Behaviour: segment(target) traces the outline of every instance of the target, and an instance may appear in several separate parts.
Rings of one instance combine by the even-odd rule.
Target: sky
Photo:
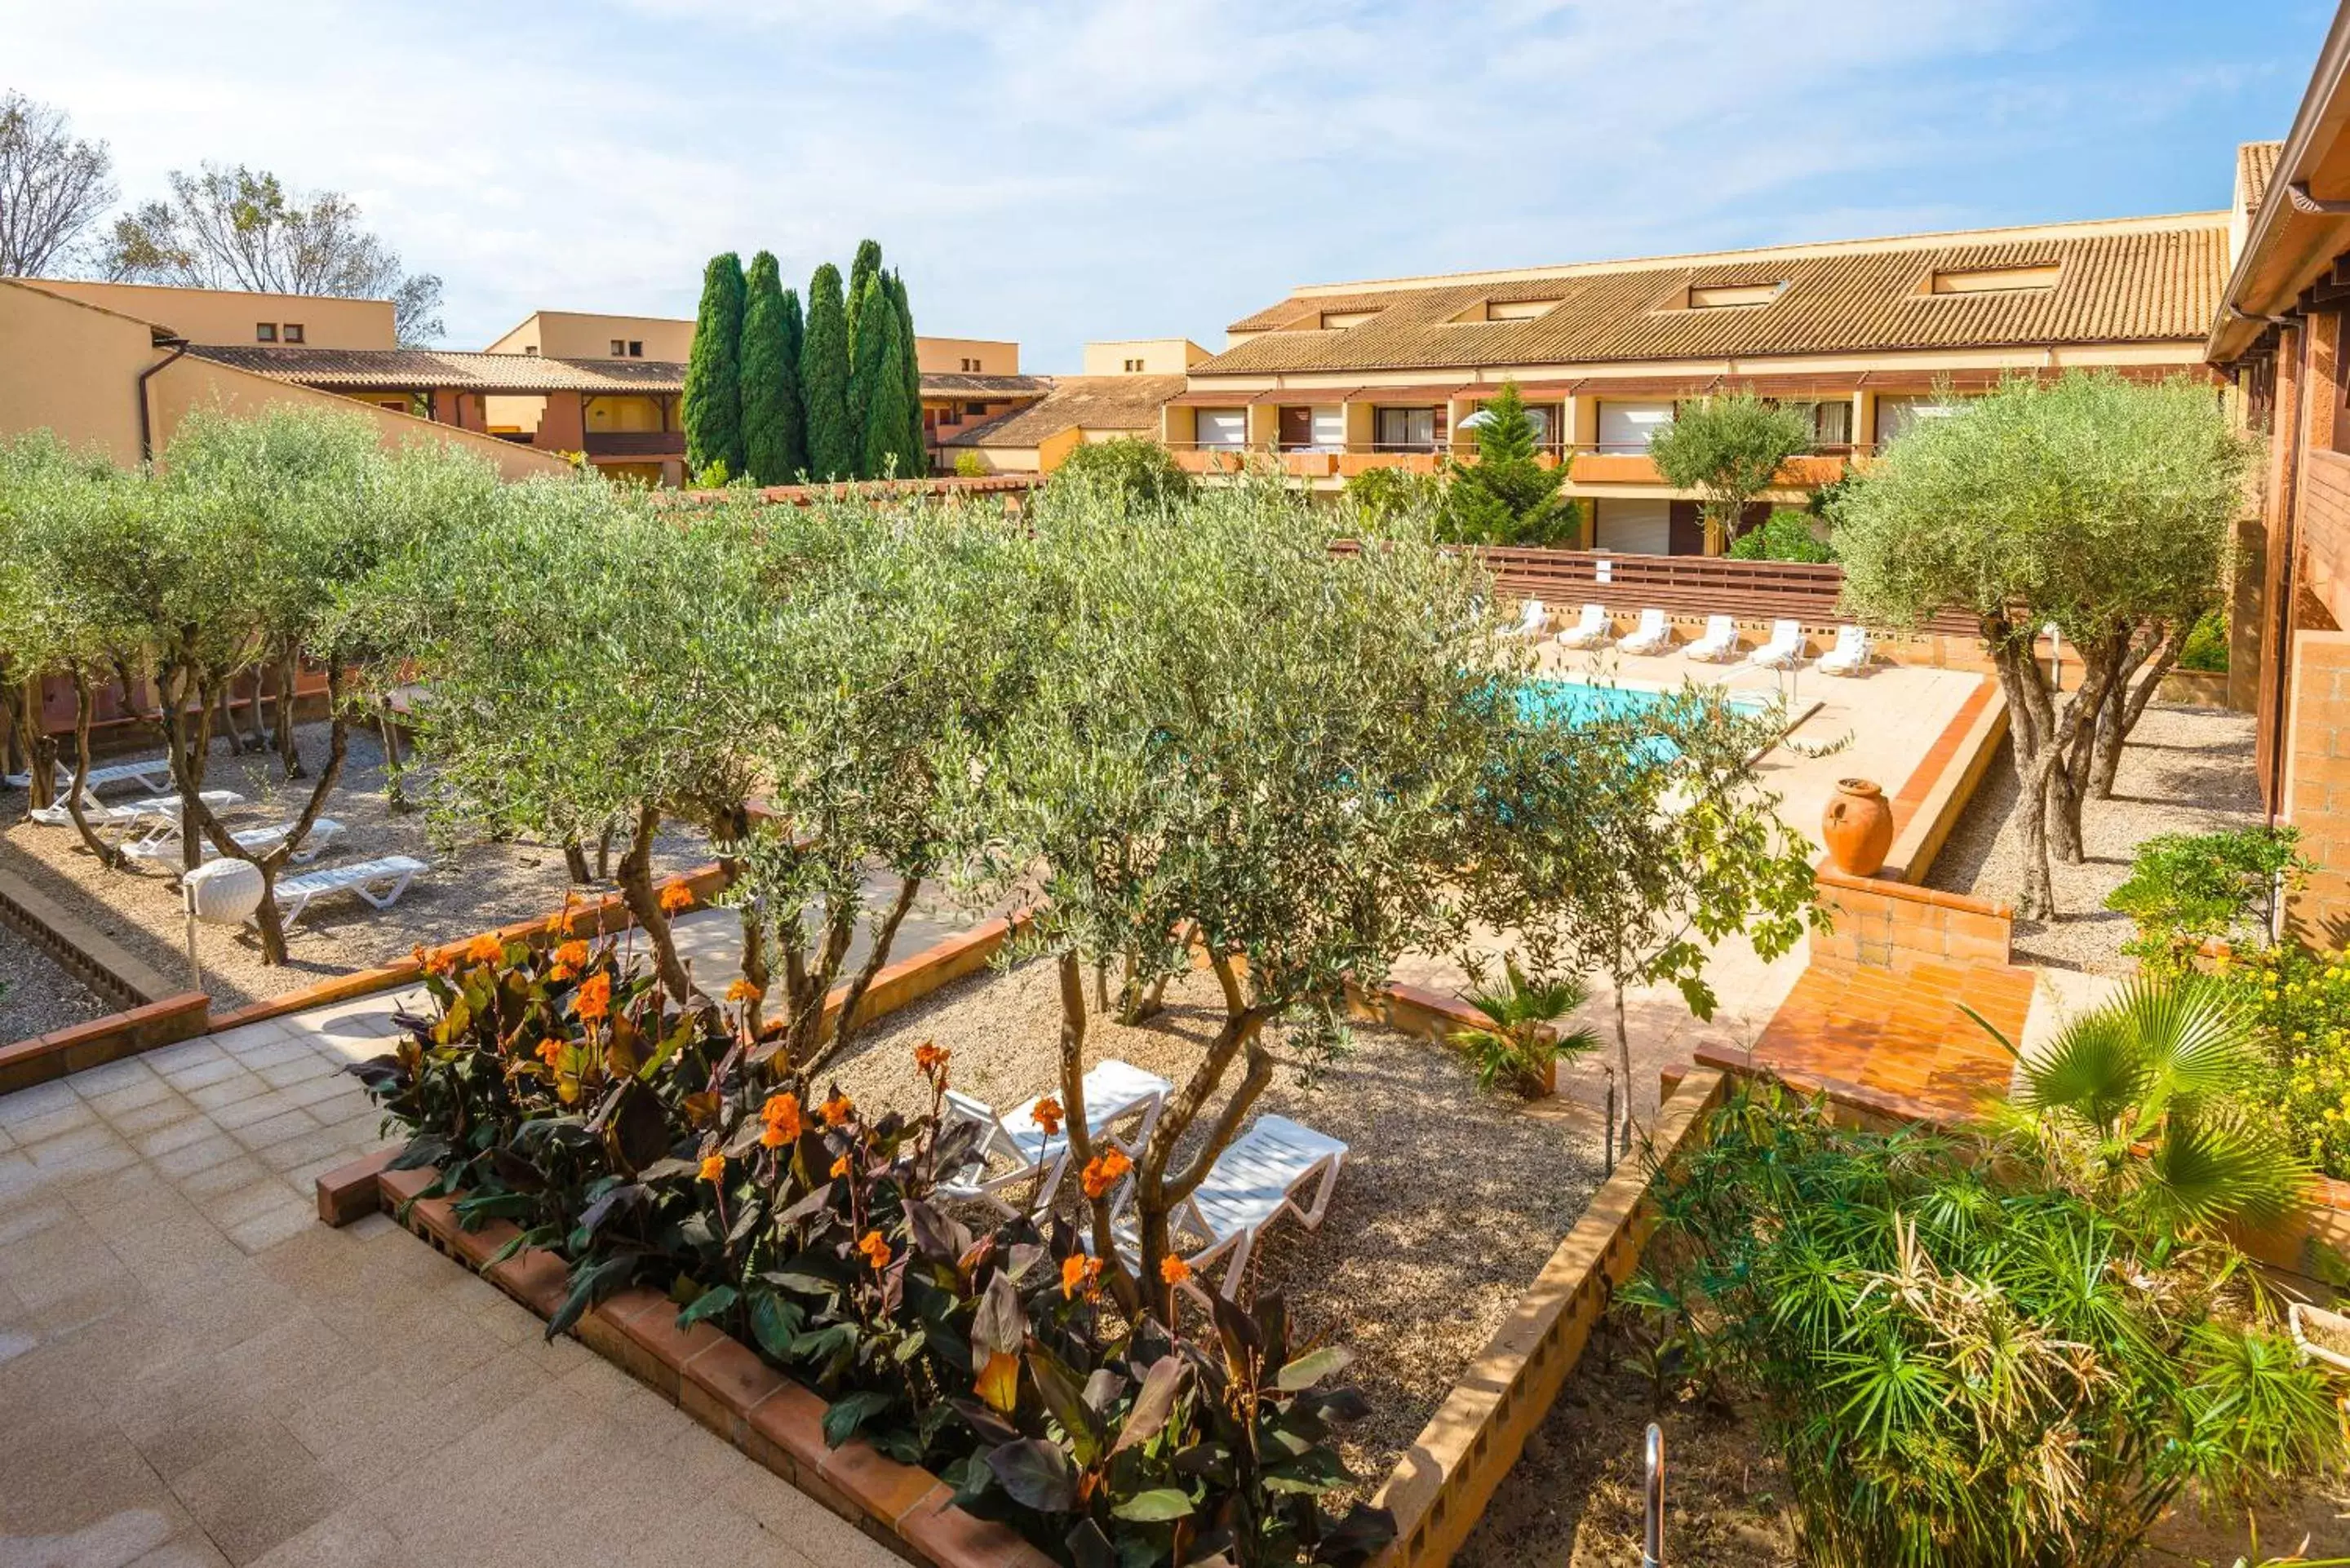
[[[1281,7],[1228,0],[608,0],[553,5],[0,0],[0,82],[68,111],[78,134],[109,143],[125,202],[161,193],[168,171],[208,161],[270,169],[296,188],[346,192],[411,267],[443,278],[446,347],[480,348],[537,307],[690,317],[711,254],[774,250],[790,284],[871,235],[908,280],[919,332],[1019,340],[1025,370],[1075,371],[1085,340],[1183,336],[1219,348],[1225,326],[1303,284],[1958,228],[2215,209],[2229,203],[2236,142],[2285,134],[2333,13],[2313,0],[2168,0],[2066,5],[2003,0],[1335,0]]]

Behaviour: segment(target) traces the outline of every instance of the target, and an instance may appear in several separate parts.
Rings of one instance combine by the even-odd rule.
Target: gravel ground
[[[351,895],[319,900],[288,931],[289,962],[275,969],[262,964],[257,940],[245,930],[201,926],[197,938],[205,989],[222,1007],[239,1006],[405,955],[416,944],[448,940],[560,909],[569,886],[561,848],[518,841],[434,844],[422,811],[391,812],[381,750],[375,735],[354,732],[339,782],[323,814],[342,823],[346,832],[312,864],[317,869],[400,852],[428,864],[396,906],[379,912]],[[71,827],[47,827],[26,820],[25,794],[0,794],[0,864],[84,918],[169,977],[187,972],[175,865],[109,871],[99,866]],[[295,817],[306,801],[310,781],[280,782],[274,755],[232,757],[217,743],[208,766],[205,787],[235,790],[247,805],[224,820],[233,829]],[[657,846],[657,867],[667,874],[709,859],[700,836],[672,831]],[[327,726],[311,723],[297,731],[305,755],[315,769],[326,755]],[[411,768],[405,782],[411,799],[429,786],[429,778]],[[132,797],[118,788],[104,797],[111,803]]]
[[[2123,753],[2114,799],[2088,802],[2083,816],[2086,860],[2078,867],[2054,862],[2053,875],[2059,915],[2054,921],[2015,921],[2015,961],[2106,974],[2128,974],[2136,965],[2120,949],[2132,931],[2127,917],[2103,908],[2105,898],[2126,878],[2135,846],[2158,833],[2210,831],[2258,825],[2262,815],[2252,764],[2253,717],[2208,707],[2150,706]],[[1930,872],[1927,884],[1939,888],[2013,899],[2022,888],[2020,832],[2011,818],[2019,794],[2010,742],[2004,742]]]
[[[21,933],[0,924],[0,1045],[24,1040],[102,1017],[115,1010]]]
[[[1349,1054],[1305,1089],[1285,1071],[1264,1094],[1257,1109],[1288,1116],[1347,1142],[1350,1149],[1326,1224],[1312,1233],[1287,1220],[1272,1228],[1258,1255],[1255,1289],[1284,1293],[1299,1331],[1345,1344],[1357,1355],[1351,1374],[1374,1412],[1347,1437],[1347,1461],[1368,1491],[1389,1470],[1572,1225],[1599,1179],[1596,1117],[1528,1115],[1514,1099],[1480,1092],[1463,1062],[1418,1038],[1383,1028],[1362,1028]],[[912,1064],[912,1047],[928,1039],[951,1048],[954,1086],[1008,1109],[1054,1083],[1057,1064],[1058,992],[1049,967],[1034,961],[1006,972],[972,976],[891,1017],[865,1035],[834,1075],[854,1097],[906,1110],[927,1109],[931,1096]],[[1138,1028],[1096,1019],[1088,1033],[1088,1059],[1121,1058],[1181,1085],[1222,1018],[1215,982],[1202,972],[1170,989],[1165,1013]]]

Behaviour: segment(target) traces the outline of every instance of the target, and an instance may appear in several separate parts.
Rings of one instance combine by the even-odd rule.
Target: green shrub
[[[1833,1126],[1824,1102],[1802,1104],[1770,1087],[1738,1093],[1711,1117],[1708,1137],[1658,1183],[1659,1231],[1625,1305],[1652,1341],[1675,1345],[1667,1372],[1755,1399],[1793,1484],[1804,1561],[1836,1568],[2028,1568],[2124,1563],[2168,1505],[2190,1491],[2210,1505],[2241,1503],[2339,1460],[2343,1443],[2327,1376],[2254,1314],[2231,1257],[2199,1251],[2158,1259],[2158,1243],[2069,1187],[2019,1135],[1865,1134]]]
[[[2277,877],[2295,880],[2311,868],[2297,850],[2297,830],[2256,828],[2199,835],[2166,834],[2145,840],[2137,848],[2130,877],[2106,898],[2106,908],[2131,916],[2138,929],[2123,948],[2146,964],[2159,971],[2176,971],[2189,962],[2204,941],[2214,940],[2266,946],[2262,919]]]
[[[2350,971],[2338,960],[2289,944],[2221,961],[2216,970],[2249,1019],[2267,1062],[2266,1102],[2294,1147],[2323,1174],[2350,1180]]]
[[[2192,628],[2184,641],[2177,667],[2182,670],[2224,673],[2230,667],[2229,628],[2225,615],[2218,608],[2207,612]]]
[[[1564,465],[1544,465],[1538,459],[1537,431],[1514,382],[1506,380],[1483,410],[1484,424],[1474,429],[1475,462],[1452,462],[1438,513],[1439,536],[1469,544],[1513,546],[1571,545],[1580,539],[1582,522],[1581,503],[1558,494],[1567,474]]]
[[[965,451],[957,454],[954,460],[952,471],[957,477],[976,478],[986,476],[988,470],[984,461],[974,452]]]
[[[1365,532],[1380,533],[1406,521],[1431,519],[1442,505],[1446,483],[1440,476],[1411,473],[1397,468],[1371,468],[1346,479],[1342,493],[1344,502],[1353,509]]]
[[[1072,449],[1049,479],[1048,488],[1066,491],[1081,487],[1104,489],[1125,497],[1135,508],[1148,513],[1161,510],[1191,493],[1197,484],[1193,476],[1181,468],[1171,452],[1161,443],[1149,438],[1127,436],[1098,442],[1084,442]]]
[[[1833,547],[1814,534],[1812,514],[1781,507],[1774,510],[1762,526],[1743,531],[1727,551],[1731,557],[1750,560],[1771,560],[1829,564],[1836,559]]]
[[[1513,958],[1505,958],[1503,984],[1471,992],[1465,1000],[1487,1021],[1482,1025],[1454,1031],[1451,1042],[1468,1054],[1482,1089],[1507,1088],[1531,1098],[1549,1094],[1552,1069],[1560,1058],[1579,1056],[1600,1049],[1604,1042],[1589,1028],[1561,1033],[1556,1025],[1587,999],[1587,989],[1576,977],[1529,981]]]

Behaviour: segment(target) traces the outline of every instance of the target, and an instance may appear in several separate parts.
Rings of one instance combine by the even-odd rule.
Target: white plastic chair
[[[1324,1219],[1348,1148],[1346,1143],[1285,1117],[1267,1114],[1220,1154],[1204,1180],[1170,1216],[1172,1233],[1204,1238],[1204,1244],[1184,1257],[1196,1274],[1221,1258],[1225,1260],[1222,1293],[1228,1300],[1233,1298],[1262,1231],[1284,1212],[1292,1213],[1309,1229],[1316,1229]],[[1139,1240],[1129,1219],[1117,1228],[1119,1247],[1131,1264],[1139,1255]],[[1187,1287],[1204,1302],[1206,1293],[1187,1281]]]
[[[986,1129],[974,1163],[939,1182],[939,1191],[951,1198],[984,1200],[1011,1216],[1019,1212],[995,1194],[1044,1174],[1035,1206],[1040,1210],[1049,1208],[1070,1156],[1067,1134],[1048,1135],[1035,1118],[1035,1109],[1045,1096],[1035,1096],[1005,1116],[975,1097],[949,1089],[944,1097],[947,1118],[973,1121]],[[1087,1072],[1082,1083],[1089,1138],[1106,1138],[1114,1125],[1133,1116],[1140,1118],[1131,1143],[1115,1139],[1131,1157],[1149,1137],[1172,1084],[1124,1061],[1107,1060]],[[999,1156],[1013,1162],[1009,1173],[989,1176],[987,1160]]]
[[[134,783],[152,794],[171,789],[170,765],[167,759],[154,759],[141,762],[115,763],[92,768],[85,781],[87,789],[93,792],[121,783]],[[73,771],[60,763],[55,765],[56,788],[61,791],[70,787]],[[0,779],[10,788],[28,788],[32,779],[30,774],[14,774]]]
[[[424,864],[406,856],[395,855],[311,872],[276,882],[275,890],[283,923],[292,924],[314,900],[341,891],[351,891],[376,910],[389,909],[403,895],[414,877],[427,869]]]
[[[1671,647],[1672,636],[1661,608],[1648,607],[1641,610],[1636,629],[1617,642],[1619,651],[1638,655],[1652,655],[1663,653]]]
[[[1759,668],[1785,669],[1794,667],[1800,659],[1803,638],[1800,622],[1793,619],[1773,620],[1768,639],[1747,656],[1746,664]]]
[[[1703,636],[1684,649],[1686,658],[1705,662],[1724,662],[1735,655],[1739,648],[1738,635],[1732,618],[1727,615],[1709,616]]]
[[[1563,647],[1573,649],[1591,649],[1604,646],[1611,639],[1612,627],[1604,606],[1594,603],[1583,605],[1579,620],[1575,627],[1561,631],[1555,639]]]
[[[1539,639],[1547,628],[1547,613],[1543,602],[1538,598],[1527,598],[1523,604],[1521,619],[1517,624],[1504,630],[1501,635],[1507,639]]]
[[[1856,625],[1846,625],[1839,628],[1834,647],[1816,661],[1815,668],[1820,673],[1839,676],[1855,676],[1868,664],[1872,656],[1870,639],[1865,628]]]
[[[144,862],[179,859],[182,831],[176,822],[168,821],[120,846],[129,858]],[[293,823],[277,823],[232,832],[231,840],[251,855],[262,856],[276,848],[292,829]],[[327,849],[343,831],[343,825],[334,818],[321,817],[315,821],[301,847],[288,858],[295,864],[307,864]],[[202,845],[203,858],[207,861],[217,857],[219,852],[208,838]]]

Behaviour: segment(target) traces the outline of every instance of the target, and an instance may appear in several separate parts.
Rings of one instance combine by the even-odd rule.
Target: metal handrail
[[[1642,1568],[1663,1568],[1662,1521],[1663,1510],[1664,1444],[1660,1425],[1652,1421],[1647,1428],[1644,1459],[1645,1468],[1644,1503],[1645,1524]]]

